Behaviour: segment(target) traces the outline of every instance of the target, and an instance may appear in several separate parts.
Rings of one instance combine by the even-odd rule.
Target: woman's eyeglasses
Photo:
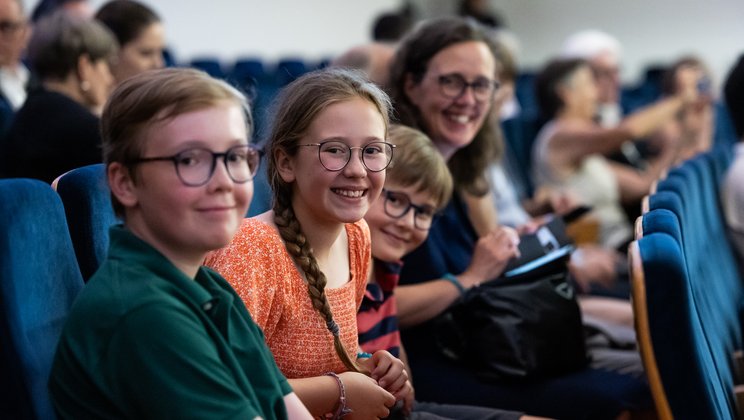
[[[446,97],[453,99],[458,98],[465,92],[467,88],[471,88],[475,99],[480,102],[484,102],[493,98],[493,95],[500,85],[497,81],[483,77],[479,78],[472,82],[467,82],[461,74],[455,74],[440,75],[437,80],[442,94]]]

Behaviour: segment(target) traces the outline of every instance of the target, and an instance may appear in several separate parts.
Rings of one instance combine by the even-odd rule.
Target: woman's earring
[[[91,88],[90,82],[84,80],[80,82],[80,89],[84,92],[88,92]]]

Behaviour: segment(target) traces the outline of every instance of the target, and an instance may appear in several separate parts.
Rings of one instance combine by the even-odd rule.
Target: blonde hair
[[[331,68],[306,74],[290,84],[280,93],[275,105],[275,119],[268,141],[268,155],[267,176],[273,192],[274,221],[289,253],[296,264],[305,274],[309,294],[313,307],[325,320],[328,330],[333,334],[335,350],[347,369],[354,371],[360,371],[359,367],[344,348],[340,338],[339,328],[333,317],[325,292],[327,280],[316,259],[292,207],[292,185],[284,181],[279,175],[275,160],[279,150],[290,156],[296,155],[299,141],[319,114],[333,104],[360,98],[374,105],[384,120],[386,137],[391,106],[390,101],[386,94],[374,84],[366,79],[359,71],[336,68]]]
[[[423,132],[403,125],[392,125],[389,130],[388,141],[396,145],[394,162],[386,169],[386,179],[404,187],[416,187],[417,192],[427,192],[435,200],[437,209],[443,208],[448,202],[451,196],[453,188],[453,182],[452,177],[445,161],[432,142]]]
[[[212,107],[223,101],[231,101],[243,108],[247,131],[247,138],[250,139],[252,123],[249,107],[245,96],[227,83],[213,78],[203,72],[192,69],[178,68],[169,68],[143,72],[121,83],[112,94],[105,106],[101,118],[101,132],[104,162],[107,166],[113,162],[118,162],[129,168],[132,177],[136,182],[136,172],[132,171],[131,162],[141,157],[145,147],[146,131],[156,124],[185,113]],[[112,202],[117,215],[123,216],[123,207],[113,195]]]

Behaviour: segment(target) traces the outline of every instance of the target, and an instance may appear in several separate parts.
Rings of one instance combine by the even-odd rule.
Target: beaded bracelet
[[[372,357],[372,354],[367,352],[358,352],[357,355],[357,359],[361,359],[370,358]]]
[[[340,393],[338,404],[335,412],[331,413],[326,413],[322,418],[329,420],[338,420],[351,413],[352,409],[348,408],[346,405],[346,399],[345,388],[343,383],[341,379],[336,373],[332,372],[326,372],[325,375],[333,377],[336,381],[339,388],[339,395]]]
[[[450,282],[457,287],[458,291],[459,291],[460,295],[464,295],[466,291],[464,287],[454,275],[450,273],[446,273],[441,277],[444,279]]]

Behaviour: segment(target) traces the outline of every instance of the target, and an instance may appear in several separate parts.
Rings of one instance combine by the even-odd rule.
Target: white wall
[[[600,29],[616,36],[623,46],[624,52],[622,76],[625,81],[634,80],[646,65],[658,62],[667,63],[685,53],[693,53],[701,57],[712,69],[720,81],[744,49],[744,0],[714,0],[710,1],[690,0],[528,0],[492,0],[493,6],[505,16],[508,25],[521,40],[523,65],[527,67],[540,66],[547,58],[560,49],[563,40],[578,29]]]
[[[299,56],[311,60],[319,60],[339,53],[352,46],[366,42],[370,39],[373,19],[380,13],[399,6],[399,0],[323,0],[319,1],[285,0],[140,0],[149,5],[164,19],[169,42],[172,46],[177,59],[187,60],[200,55],[215,55],[228,62],[240,56],[250,55],[272,60],[286,56]],[[106,0],[89,0],[97,8]]]
[[[595,28],[604,30],[616,36],[624,46],[623,80],[632,82],[648,64],[671,61],[680,54],[694,52],[706,60],[720,79],[744,49],[744,0],[531,0],[490,0],[492,5],[504,16],[507,24],[521,40],[523,67],[536,68],[560,48],[563,38],[578,29]],[[165,20],[169,40],[178,59],[185,60],[204,54],[216,55],[228,63],[240,55],[255,55],[272,61],[281,56],[299,55],[313,61],[337,54],[352,46],[368,41],[373,20],[378,13],[398,7],[405,0],[241,0],[142,0],[157,10]],[[456,0],[408,0],[426,16],[438,15],[454,9]],[[105,0],[89,0],[96,9]],[[24,0],[27,5],[33,6],[37,0]]]

